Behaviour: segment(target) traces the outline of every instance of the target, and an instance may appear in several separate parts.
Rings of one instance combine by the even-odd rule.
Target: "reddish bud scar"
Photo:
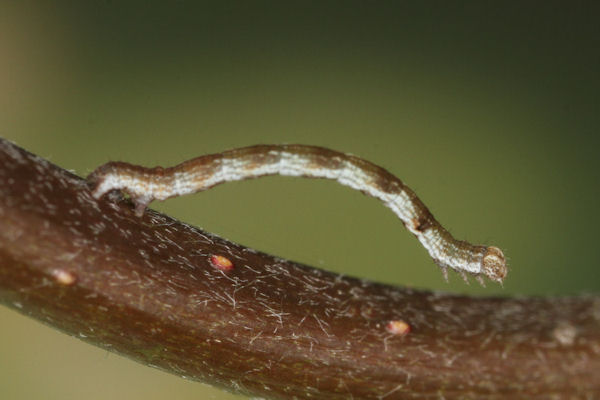
[[[390,333],[394,335],[401,336],[407,335],[411,331],[411,327],[409,324],[402,320],[390,320],[386,325],[386,330]]]
[[[52,274],[56,282],[62,285],[69,286],[75,283],[76,281],[76,276],[72,273],[68,271],[61,269],[56,269],[52,271]]]
[[[234,263],[233,265],[232,261],[225,257],[220,255],[211,255],[210,260],[211,264],[216,268],[220,270],[225,272],[230,271],[234,268]]]

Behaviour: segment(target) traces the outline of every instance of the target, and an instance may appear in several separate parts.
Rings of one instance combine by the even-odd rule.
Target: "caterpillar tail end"
[[[505,257],[502,251],[498,248],[493,246],[488,246],[482,260],[482,273],[490,279],[497,282],[502,283],[507,274],[507,267]]]
[[[153,201],[153,198],[149,196],[129,196],[131,197],[133,201],[135,206],[134,213],[137,217],[142,217],[149,203]]]
[[[94,198],[98,200],[107,195],[111,201],[115,202],[123,198],[122,193],[128,194],[134,204],[134,214],[138,217],[142,217],[149,203],[153,201],[154,197],[150,195],[138,194],[132,188],[122,185],[116,177],[112,173],[112,164],[110,163],[99,168],[90,174],[87,178],[88,185]]]

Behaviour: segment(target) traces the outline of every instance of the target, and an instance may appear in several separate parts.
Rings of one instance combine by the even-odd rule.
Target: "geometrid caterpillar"
[[[136,215],[142,216],[148,204],[155,199],[160,200],[205,190],[222,183],[270,175],[297,176],[333,179],[342,184],[363,192],[380,200],[400,218],[408,230],[414,234],[447,276],[447,268],[453,269],[465,276],[465,272],[474,275],[483,284],[481,277],[485,276],[494,281],[502,282],[507,272],[504,255],[498,247],[475,245],[454,239],[450,233],[439,224],[414,192],[399,179],[384,169],[370,162],[355,156],[316,146],[300,145],[255,145],[202,156],[169,168],[147,168],[120,162],[110,162],[96,169],[87,179],[94,185],[93,196],[98,199],[108,192],[117,189],[126,192],[134,202]]]

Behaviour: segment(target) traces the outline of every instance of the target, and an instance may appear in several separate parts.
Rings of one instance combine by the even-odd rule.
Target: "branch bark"
[[[90,343],[175,374],[216,385],[232,391],[277,399],[308,398],[331,399],[498,399],[595,398],[600,394],[600,297],[594,296],[559,298],[473,298],[393,287],[343,276],[287,261],[240,246],[150,210],[141,219],[135,216],[129,201],[94,201],[84,180],[4,140],[0,140],[0,303]],[[233,262],[234,269],[218,268],[212,256],[222,256]],[[411,332],[391,330],[390,321],[404,321]]]

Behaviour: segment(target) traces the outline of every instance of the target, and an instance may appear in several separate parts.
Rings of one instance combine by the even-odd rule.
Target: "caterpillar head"
[[[507,269],[506,262],[503,252],[498,248],[493,246],[488,246],[482,260],[482,273],[492,280],[502,283],[507,273]]]

